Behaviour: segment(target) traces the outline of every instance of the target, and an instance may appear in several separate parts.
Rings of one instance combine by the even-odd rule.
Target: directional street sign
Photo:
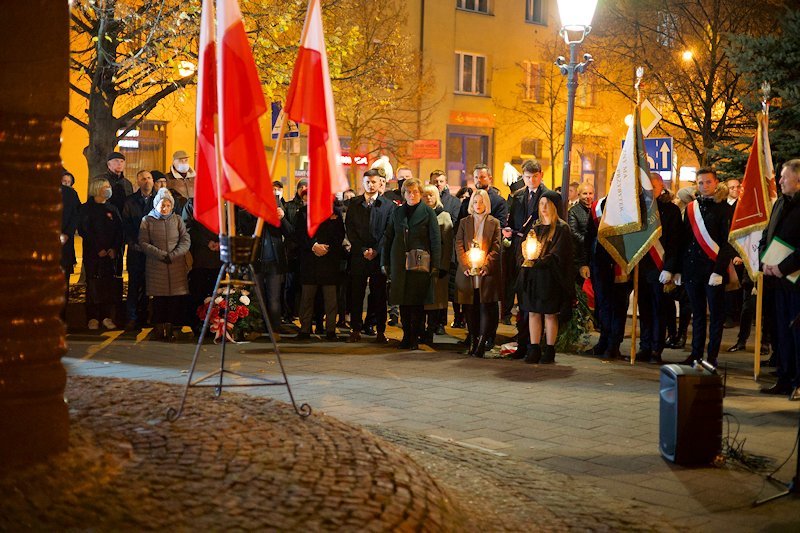
[[[651,171],[662,172],[673,172],[673,137],[664,137],[662,138],[645,138],[644,141],[647,154],[648,164]],[[624,139],[621,144],[624,144]]]
[[[272,102],[271,107],[271,119],[272,131],[271,133],[272,139],[278,139],[280,131],[280,126],[283,116],[282,104],[279,102]],[[299,137],[299,130],[297,124],[289,119],[284,135],[284,138],[292,138]]]
[[[644,139],[646,149],[648,157],[648,161],[651,171],[664,172],[671,172],[673,169],[672,159],[673,151],[673,139],[670,137],[662,138],[648,138]]]

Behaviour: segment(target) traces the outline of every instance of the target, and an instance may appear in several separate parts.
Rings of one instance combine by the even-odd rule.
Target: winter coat
[[[190,168],[185,176],[178,172],[173,165],[165,174],[167,178],[167,187],[172,191],[174,196],[179,196],[183,198],[184,202],[190,198],[194,197],[195,180],[196,174],[194,170]]]
[[[778,289],[795,292],[800,290],[798,283],[793,283],[786,279],[786,276],[800,270],[800,192],[790,197],[781,194],[774,204],[768,227],[764,232],[759,247],[759,254],[763,254],[767,249],[768,245],[773,239],[778,238],[790,246],[794,247],[795,251],[791,253],[777,265],[784,277],[765,276],[764,279],[769,281],[772,285]]]
[[[186,220],[185,224],[191,240],[190,251],[193,263],[192,269],[219,270],[222,264],[220,258],[220,252],[217,250],[211,250],[208,245],[211,242],[219,243],[219,236],[207,228],[193,217],[193,205],[194,201],[192,198],[185,207],[184,212]]]
[[[713,197],[699,197],[693,202],[698,202],[700,209],[700,213],[710,236],[719,246],[719,250],[716,260],[712,261],[704,251],[696,239],[689,220],[688,210],[692,208],[692,203],[688,205],[684,213],[681,235],[681,243],[679,255],[678,271],[682,276],[682,282],[689,283],[707,284],[712,273],[720,274],[723,278],[723,284],[727,283],[728,279],[727,268],[736,253],[728,241],[729,231],[731,221],[729,207],[726,201],[728,194],[727,187],[720,182]]]
[[[449,213],[454,226],[454,230],[456,230],[456,225],[458,221],[458,217],[461,207],[461,201],[451,194],[450,189],[446,187],[441,193],[440,198],[445,211]]]
[[[395,209],[389,219],[384,240],[384,250],[381,258],[382,266],[386,268],[391,283],[389,298],[391,305],[419,305],[430,304],[434,301],[432,276],[441,264],[441,239],[438,221],[435,213],[430,207],[419,202],[409,218],[407,205],[405,204]],[[430,255],[431,272],[406,271],[406,252],[412,249],[421,249],[429,251]]]
[[[123,231],[125,243],[128,245],[127,257],[126,255],[128,272],[135,271],[144,271],[146,261],[146,257],[143,252],[139,249],[138,242],[139,229],[144,216],[152,210],[154,195],[152,194],[148,197],[144,197],[140,191],[138,191],[127,197],[122,212]]]
[[[575,295],[575,279],[573,271],[573,243],[571,233],[566,223],[559,219],[552,237],[548,241],[546,236],[550,229],[548,225],[537,224],[533,229],[542,246],[541,254],[531,267],[523,267],[520,272],[518,282],[521,309],[528,312],[547,314],[556,314],[571,308]]]
[[[568,216],[568,224],[572,234],[574,247],[575,267],[577,269],[588,264],[585,249],[585,240],[587,232],[587,228],[591,217],[590,208],[579,202],[569,209]]]
[[[659,212],[662,233],[659,240],[664,251],[663,266],[659,268],[649,253],[642,258],[639,264],[640,278],[650,283],[657,283],[662,270],[672,273],[676,271],[679,260],[678,256],[679,252],[682,223],[680,209],[672,201],[672,195],[666,191],[657,198],[657,205]]]
[[[340,271],[341,262],[344,255],[343,243],[345,236],[345,231],[340,207],[335,208],[333,217],[321,223],[313,237],[309,237],[307,229],[307,207],[303,206],[298,212],[295,230],[295,240],[298,245],[298,259],[301,285],[337,285],[343,280]],[[314,244],[324,244],[329,246],[328,252],[319,258],[312,250]]]
[[[61,266],[65,273],[70,274],[74,273],[74,266],[76,262],[76,255],[74,245],[74,235],[78,228],[80,221],[80,215],[81,203],[75,190],[71,187],[60,185],[61,189],[62,205],[62,212],[61,233],[67,236],[66,242],[62,245],[61,258]]]
[[[490,215],[497,219],[504,227],[506,225],[509,214],[509,205],[507,201],[500,196],[498,190],[494,187],[490,187],[486,191],[488,194],[491,206]],[[470,216],[468,211],[470,199],[470,197],[466,197],[462,202],[459,214],[459,221],[464,218]]]
[[[467,253],[475,239],[475,219],[471,215],[460,222],[455,241],[455,245],[458,264],[456,271],[457,303],[465,304],[490,303],[499,301],[502,291],[500,253],[500,222],[490,215],[486,219],[479,245],[486,254],[485,268],[487,272],[486,276],[481,277],[480,284],[480,302],[473,302],[473,280],[464,273],[471,268]]]
[[[439,273],[434,281],[434,302],[425,306],[426,310],[441,309],[446,309],[448,301],[449,289],[450,265],[454,247],[454,230],[452,221],[448,212],[441,208],[436,209],[441,241],[441,260],[438,266]]]
[[[278,227],[268,223],[264,224],[255,267],[258,272],[273,275],[282,275],[287,273],[288,265],[285,242],[294,238],[294,228],[288,221],[285,214]],[[258,218],[240,207],[237,211],[237,234],[250,236],[254,234]]]
[[[175,296],[189,294],[187,276],[190,269],[187,256],[191,244],[190,237],[182,220],[178,215],[173,213],[169,218],[159,219],[149,214],[144,217],[141,223],[139,235],[139,246],[146,255],[146,288],[148,296]],[[164,262],[164,258],[169,258],[169,263]]]
[[[83,259],[87,277],[91,277],[96,274],[99,265],[103,259],[97,254],[102,250],[114,249],[118,254],[123,244],[123,229],[119,212],[114,205],[107,201],[101,204],[95,202],[92,197],[82,206],[79,233],[83,239]],[[123,273],[117,271],[113,273],[118,276]],[[116,261],[113,261],[114,265],[112,269],[116,270]]]

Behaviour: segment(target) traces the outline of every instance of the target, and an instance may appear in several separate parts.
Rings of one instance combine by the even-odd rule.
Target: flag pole
[[[214,148],[215,152],[216,174],[216,187],[218,207],[219,227],[219,233],[220,237],[225,236],[225,212],[224,201],[222,193],[222,180],[223,170],[221,148],[220,150],[221,144],[218,125],[218,115],[214,114],[214,132],[215,144]]]
[[[760,363],[762,336],[762,321],[763,299],[763,272],[758,272],[755,282],[756,284],[756,297],[755,342],[754,365],[754,380],[757,381],[760,374]]]
[[[287,114],[284,109],[280,125],[279,135],[274,148],[272,159],[269,169],[269,175],[274,177],[276,169],[278,157],[281,151],[281,148],[285,134],[286,125],[288,121]],[[265,222],[263,218],[259,217],[257,221],[253,236],[257,239],[260,239],[263,233],[264,224]],[[287,166],[287,173],[288,171],[288,164]]]
[[[637,264],[634,268],[633,294],[632,309],[632,323],[631,338],[630,359],[631,365],[635,365],[637,331],[637,310],[639,286],[639,265]]]

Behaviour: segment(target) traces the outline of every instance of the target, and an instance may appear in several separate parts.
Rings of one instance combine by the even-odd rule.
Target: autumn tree
[[[67,115],[68,119],[88,131],[89,143],[84,152],[91,177],[106,171],[106,155],[114,149],[120,139],[137,126],[164,98],[194,81],[192,68],[196,63],[199,9],[200,0],[74,0],[71,9],[71,67],[74,81],[70,86],[73,95],[85,102],[84,112]]]
[[[742,74],[734,69],[730,57],[731,36],[740,34],[763,35],[771,30],[784,2],[777,0],[758,2],[747,0],[690,0],[679,2],[668,0],[609,0],[596,19],[594,36],[596,45],[599,71],[607,84],[632,99],[631,83],[620,84],[614,80],[632,80],[635,66],[645,66],[645,94],[664,116],[658,127],[665,133],[674,137],[677,144],[690,151],[702,165],[714,163],[714,148],[737,138],[752,127],[752,112],[743,104],[742,95],[746,90]]]

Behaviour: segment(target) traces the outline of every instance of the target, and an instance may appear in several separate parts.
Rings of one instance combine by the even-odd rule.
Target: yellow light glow
[[[524,255],[526,260],[531,261],[538,259],[540,245],[539,241],[534,232],[530,232],[527,237],[524,243]]]
[[[692,61],[693,57],[693,53],[691,50],[687,50],[682,53],[682,59],[687,62]]]
[[[180,77],[186,77],[190,76],[194,74],[196,70],[196,66],[193,62],[184,60],[179,63],[178,70]]]
[[[629,127],[633,124],[633,122],[634,118],[632,114],[629,114],[625,116],[624,121],[625,125]]]
[[[471,268],[475,270],[479,270],[484,264],[485,258],[485,252],[475,243],[473,243],[473,246],[469,249],[468,254],[468,258]]]

